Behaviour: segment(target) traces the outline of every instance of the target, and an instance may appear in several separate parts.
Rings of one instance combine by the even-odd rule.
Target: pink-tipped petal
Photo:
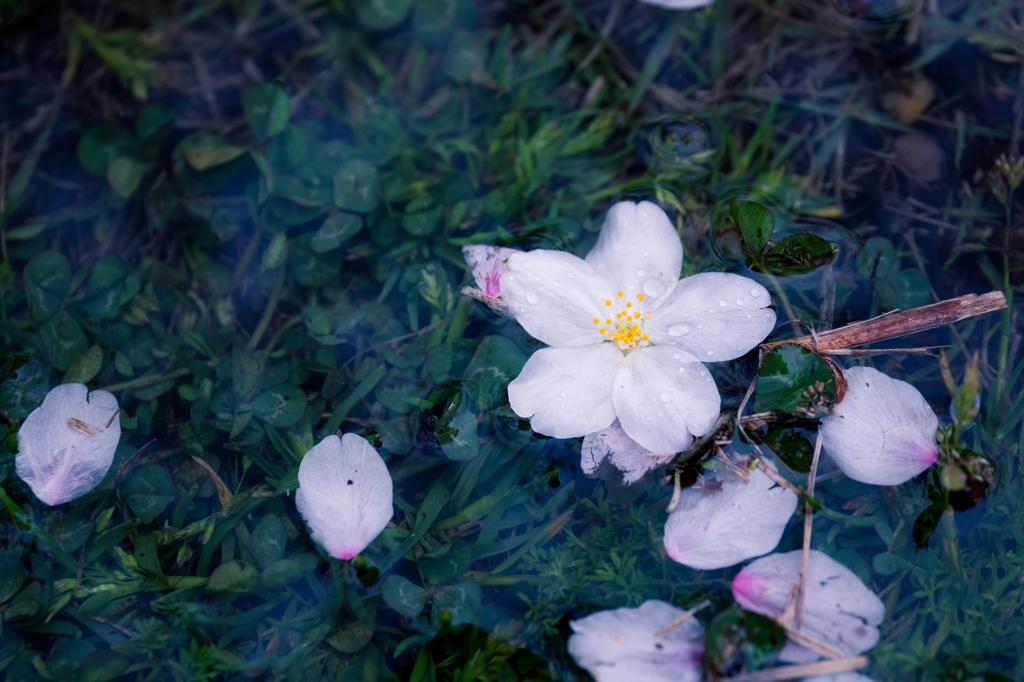
[[[489,296],[498,297],[502,295],[501,284],[501,279],[509,271],[505,260],[510,256],[518,251],[502,247],[482,245],[467,245],[462,247],[465,259],[471,270],[478,288]]]
[[[296,492],[296,506],[311,531],[312,538],[332,556],[339,559],[349,559],[358,555],[379,535],[393,515],[393,484],[386,464],[369,442],[356,434],[345,434],[343,440],[332,434],[309,450],[300,463],[298,475],[299,488]]]
[[[64,384],[51,389],[41,405],[26,418],[18,433],[19,449],[16,459],[16,472],[42,502],[54,506],[78,498],[92,491],[103,479],[112,463],[121,433],[117,399],[110,393],[102,390],[90,392],[84,384]]]
[[[623,608],[601,611],[570,623],[573,632],[568,641],[567,650],[579,666],[587,670],[597,682],[699,682],[702,677],[701,663],[704,651],[704,629],[696,618],[691,618],[661,637],[659,632],[683,615],[683,611],[660,600],[647,600],[637,608]]]
[[[843,371],[848,385],[844,399],[834,407],[833,414],[822,419],[820,430],[824,449],[848,477],[861,482],[877,485],[898,485],[920,474],[935,462],[938,449],[936,434],[938,419],[922,395],[910,384],[890,377],[870,367],[854,367]]]
[[[879,639],[878,625],[885,619],[885,605],[852,571],[820,551],[810,550],[808,590],[805,600],[801,632],[832,646],[849,656],[857,655],[872,648]],[[756,560],[743,569],[733,582],[733,597],[745,609],[776,619],[783,613],[795,586],[799,585],[802,556],[801,549],[786,553],[769,555]],[[802,663],[817,660],[820,655],[789,640],[780,654],[779,660],[791,663]]]
[[[690,487],[682,492],[677,507],[670,515],[664,529],[664,545],[669,556],[674,560],[690,567],[705,570],[725,568],[772,551],[780,541],[788,522],[796,508],[798,499],[795,493],[778,485],[759,468],[750,472],[746,482],[732,478],[722,471],[705,479],[701,487]]]

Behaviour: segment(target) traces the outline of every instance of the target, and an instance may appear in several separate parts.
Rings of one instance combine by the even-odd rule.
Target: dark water
[[[651,200],[665,209],[684,246],[683,276],[720,270],[749,277],[769,290],[779,320],[769,342],[973,293],[1004,292],[1007,309],[870,346],[937,350],[834,358],[842,366],[867,363],[918,388],[937,414],[950,446],[933,469],[899,487],[858,484],[822,461],[811,545],[852,570],[887,606],[865,673],[877,680],[1024,680],[1024,489],[1021,482],[1021,200],[1011,167],[1019,151],[1022,104],[1020,8],[1000,1],[717,3],[691,12],[671,12],[635,2],[350,2],[40,3],[0,0],[3,263],[0,267],[0,431],[5,438],[3,555],[0,559],[0,668],[9,680],[380,679],[589,679],[566,652],[570,620],[658,598],[684,609],[711,600],[696,617],[706,626],[734,604],[730,584],[742,566],[702,572],[671,561],[661,543],[674,470],[663,466],[629,486],[607,462],[592,476],[581,471],[581,440],[540,436],[508,406],[507,384],[541,345],[514,321],[459,293],[473,283],[460,250],[467,243],[588,253],[614,202]],[[70,379],[117,395],[123,435],[107,479],[87,496],[51,508],[15,475],[18,430],[49,390]],[[354,563],[334,560],[314,542],[295,504],[298,463],[313,444],[333,432],[366,436],[384,459],[395,485],[393,521]],[[834,245],[830,264],[770,274],[753,262],[728,207],[731,201],[758,201],[776,216],[775,240],[807,232]],[[707,364],[728,411],[737,409],[760,368],[757,348],[733,361]],[[801,549],[804,516],[797,510],[775,552]],[[980,394],[956,416],[937,348],[944,351],[954,391]],[[804,487],[807,476],[770,456],[786,479]],[[791,432],[813,444],[816,424],[804,419]],[[679,468],[690,482],[698,472],[693,460]]]

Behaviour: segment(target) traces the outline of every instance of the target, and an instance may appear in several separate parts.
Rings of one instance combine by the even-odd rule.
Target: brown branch
[[[889,313],[864,321],[854,323],[838,329],[822,332],[818,334],[786,339],[766,344],[763,348],[768,349],[787,343],[794,343],[816,351],[826,353],[854,346],[891,339],[953,323],[964,319],[1002,309],[1007,306],[1004,294],[998,290],[981,295],[971,294],[914,309]]]

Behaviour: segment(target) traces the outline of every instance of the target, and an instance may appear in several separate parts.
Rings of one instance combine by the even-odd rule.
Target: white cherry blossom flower
[[[704,478],[701,486],[692,486],[682,491],[677,505],[668,518],[664,530],[664,542],[667,554],[674,560],[690,567],[705,570],[725,568],[772,551],[778,544],[799,500],[795,493],[778,485],[761,469],[753,469],[745,480],[727,470],[720,471]],[[774,469],[774,464],[765,462]]]
[[[42,404],[25,419],[18,433],[19,448],[15,461],[17,474],[45,504],[55,506],[87,494],[100,484],[112,463],[121,433],[117,398],[109,392],[98,390],[90,393],[84,383],[62,384],[49,391]]]
[[[623,482],[628,485],[637,481],[647,472],[661,465],[666,464],[674,457],[674,452],[668,455],[651,453],[629,437],[616,419],[610,426],[597,432],[585,435],[581,450],[581,468],[587,475],[595,473],[603,460],[607,458],[623,475]]]
[[[843,371],[848,387],[844,399],[834,407],[833,414],[822,419],[820,429],[824,449],[846,475],[854,480],[875,485],[896,485],[911,479],[927,469],[936,461],[938,450],[936,437],[937,417],[919,391],[908,383],[890,377],[871,367],[853,367]]]
[[[364,550],[381,532],[393,516],[393,483],[386,464],[367,439],[354,434],[345,434],[341,440],[335,435],[329,436],[308,451],[300,463],[298,475],[299,488],[296,492],[296,506],[311,531],[312,538],[336,559],[351,559]]]
[[[885,619],[885,607],[882,601],[850,570],[819,550],[810,550],[808,580],[802,622],[799,631],[833,647],[851,657],[873,648],[879,639],[878,625]],[[800,579],[802,551],[796,550],[786,553],[769,555],[756,560],[747,566],[735,577],[732,587],[734,598],[743,608],[777,619],[784,611]],[[779,655],[779,661],[794,663],[810,662],[819,659],[819,654],[789,640]]]
[[[551,347],[536,350],[508,389],[511,407],[521,417],[530,418],[534,431],[551,437],[570,438],[600,432],[617,419],[626,434],[649,453],[677,453],[713,426],[719,414],[720,395],[704,363],[736,359],[757,345],[773,329],[776,320],[768,292],[755,281],[730,273],[704,273],[678,280],[682,265],[682,245],[664,210],[649,202],[621,202],[610,208],[596,245],[584,260],[560,250],[513,251],[502,260],[508,270],[497,273],[496,289],[516,320],[534,337]]]
[[[647,600],[637,608],[620,608],[598,612],[584,618],[569,622],[574,634],[569,637],[567,650],[579,666],[587,670],[597,682],[699,682],[702,677],[702,660],[704,652],[704,627],[693,617],[665,633],[661,631],[686,613],[661,600]]]

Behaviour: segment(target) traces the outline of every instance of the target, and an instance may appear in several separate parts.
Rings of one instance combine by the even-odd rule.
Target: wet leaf
[[[73,364],[68,370],[65,375],[62,383],[86,383],[92,380],[99,372],[102,366],[103,356],[100,346],[94,345],[85,351]]]
[[[765,437],[766,443],[779,458],[792,470],[799,473],[808,473],[812,464],[813,454],[813,446],[805,437],[794,429],[778,426],[772,426],[768,431]]]
[[[346,621],[339,630],[326,640],[331,647],[345,654],[355,654],[365,648],[370,642],[374,634],[376,623],[376,608],[371,604],[366,604],[365,608],[369,615],[369,623],[356,619]]]
[[[705,664],[711,677],[717,679],[768,666],[774,662],[786,641],[786,635],[782,627],[769,618],[743,609],[734,605],[716,616],[708,626],[705,656]]]
[[[431,613],[431,622],[436,626],[440,626],[446,619],[453,628],[454,627],[475,621],[480,610],[482,599],[482,590],[479,584],[468,582],[461,582],[450,588],[439,592],[435,595]]]
[[[173,498],[173,487],[171,477],[164,468],[154,465],[150,465],[137,470],[128,477],[121,487],[121,494],[130,508],[143,523],[152,523],[163,511]]]
[[[288,124],[290,112],[288,99],[282,88],[274,84],[255,84],[245,87],[242,91],[241,96],[244,113],[252,129],[258,140],[263,141],[283,131]]]
[[[892,281],[897,293],[897,305],[902,311],[929,304],[930,295],[928,280],[923,272],[915,268],[903,269]]]
[[[915,544],[918,551],[927,548],[930,539],[936,530],[947,507],[945,501],[933,501],[931,505],[924,509],[918,516],[913,525],[912,533]]]
[[[76,319],[67,310],[63,310],[58,314],[50,319],[39,329],[50,363],[59,371],[65,371],[69,369],[76,359],[82,355],[88,348],[85,335]]]
[[[83,657],[78,682],[109,682],[121,676],[130,664],[130,659],[113,651],[104,649],[91,652]]]
[[[233,593],[249,591],[254,589],[260,584],[260,575],[257,569],[253,566],[237,560],[232,560],[218,566],[211,574],[204,589],[208,593]]]
[[[439,223],[443,214],[442,209],[440,207],[405,215],[402,219],[402,226],[410,235],[422,237],[430,235],[435,229]]]
[[[397,575],[391,575],[384,581],[381,592],[385,603],[401,615],[407,618],[413,618],[421,613],[426,603],[426,593],[423,587],[416,585],[405,578]]]
[[[286,530],[282,521],[276,514],[267,513],[252,532],[251,544],[253,556],[259,567],[264,569],[278,561],[284,557],[287,540]]]
[[[362,218],[351,213],[339,212],[327,218],[310,239],[310,248],[317,253],[324,253],[336,249],[359,232],[363,224]]]
[[[818,268],[831,263],[835,256],[835,249],[831,243],[815,235],[808,233],[799,233],[786,237],[773,247],[761,260],[762,266],[774,275],[787,276],[806,274]]]
[[[38,360],[27,360],[27,356],[12,356],[0,364],[7,378],[0,386],[0,414],[10,420],[23,420],[41,404],[49,390],[48,369],[44,363]],[[11,377],[9,373],[12,367],[16,367]]]
[[[281,384],[262,391],[252,402],[254,415],[263,421],[277,427],[284,427],[291,426],[299,421],[306,409],[307,401],[305,394],[296,386],[289,384]]]
[[[740,231],[747,255],[755,260],[759,260],[775,229],[775,218],[773,212],[766,206],[757,202],[745,201],[731,201],[729,207],[731,216]]]
[[[245,350],[235,347],[232,351],[232,372],[234,397],[238,401],[242,401],[252,393],[260,379],[261,372],[259,362]]]
[[[112,254],[100,259],[93,268],[90,274],[89,283],[85,298],[78,302],[78,306],[87,313],[104,318],[115,318],[127,294],[135,293],[130,289],[138,290],[138,278],[120,257]]]
[[[334,204],[340,209],[357,213],[367,213],[373,210],[379,204],[379,185],[378,172],[374,164],[362,159],[355,158],[345,161],[340,165],[333,178],[334,188]]]
[[[813,416],[816,406],[833,403],[835,399],[835,380],[829,365],[816,353],[795,344],[786,344],[772,349],[765,357],[759,373],[755,392],[754,411],[759,412],[778,410],[805,416]]]
[[[120,156],[113,160],[107,168],[106,177],[112,189],[123,199],[127,199],[133,194],[145,175],[146,167],[141,161],[130,157]]]
[[[90,128],[80,139],[77,149],[78,159],[89,173],[98,177],[106,177],[108,168],[117,157],[137,158],[139,154],[139,148],[137,142],[130,132],[119,127],[106,124],[102,124]]]
[[[891,241],[883,237],[872,237],[866,241],[857,252],[857,272],[866,279],[872,279],[876,277],[885,278],[891,274],[895,276],[899,266],[899,259],[896,255]]]
[[[910,568],[911,564],[901,557],[896,554],[889,552],[882,552],[874,556],[872,560],[872,567],[878,575],[888,576],[892,575],[902,570],[906,570]]]
[[[47,659],[47,667],[51,675],[58,680],[78,678],[76,674],[80,667],[84,657],[95,650],[95,646],[85,640],[62,637],[54,644]]]
[[[477,417],[470,408],[470,402],[462,399],[457,410],[446,425],[443,432],[438,434],[443,453],[451,459],[458,461],[470,460],[478,456],[480,451],[480,444],[477,432]]]
[[[228,145],[221,143],[201,144],[184,149],[183,154],[185,159],[192,168],[203,171],[220,166],[236,159],[248,152],[248,148]]]
[[[411,0],[366,0],[356,5],[356,10],[360,24],[369,29],[380,31],[391,29],[403,20],[408,12],[411,4]]]
[[[261,576],[262,585],[267,589],[277,589],[302,578],[308,571],[306,566],[299,562],[291,559],[282,559],[268,566],[262,571]]]
[[[41,322],[48,320],[57,312],[60,306],[67,297],[70,289],[71,273],[70,266],[67,260],[62,254],[51,251],[44,251],[29,261],[24,270],[25,291],[32,318]]]
[[[467,543],[459,541],[450,545],[441,553],[435,556],[428,554],[421,556],[417,562],[424,578],[429,582],[435,584],[447,582],[460,576],[468,570],[472,561],[472,549]]]
[[[19,557],[9,555],[5,555],[0,558],[0,604],[7,602],[18,592],[28,575]]]
[[[507,385],[520,374],[526,360],[525,356],[514,343],[505,337],[493,335],[483,338],[463,376],[463,383],[466,393],[477,410],[482,412],[504,402],[507,397]]]

